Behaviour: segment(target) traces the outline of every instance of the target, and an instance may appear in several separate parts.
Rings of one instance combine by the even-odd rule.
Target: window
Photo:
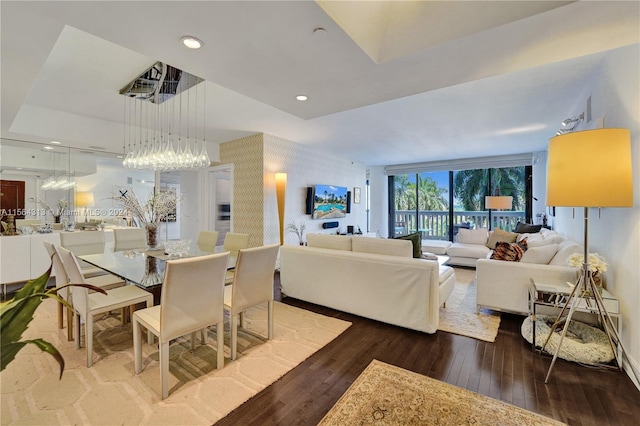
[[[390,204],[389,228],[392,236],[404,235],[420,231],[423,239],[431,239],[454,240],[455,236],[460,228],[489,228],[489,214],[484,205],[486,195],[504,195],[513,197],[513,205],[510,211],[491,211],[492,229],[499,228],[507,230],[514,230],[518,221],[525,222],[531,219],[530,207],[531,189],[527,183],[531,181],[532,166],[518,166],[514,167],[486,168],[401,174],[389,176]]]

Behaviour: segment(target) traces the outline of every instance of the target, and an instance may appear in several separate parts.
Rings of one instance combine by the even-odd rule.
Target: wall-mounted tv
[[[342,187],[338,186],[317,184],[314,189],[313,200],[313,206],[312,219],[329,219],[342,218],[346,217],[348,200],[347,191],[347,187]]]

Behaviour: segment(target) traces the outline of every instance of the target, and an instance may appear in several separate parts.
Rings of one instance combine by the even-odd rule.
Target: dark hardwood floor
[[[385,324],[320,306],[281,296],[279,290],[279,277],[276,273],[275,297],[285,303],[353,323],[344,333],[276,382],[219,421],[216,425],[315,425],[335,403],[372,359],[377,359],[482,394],[573,425],[640,425],[640,393],[626,374],[616,371],[591,368],[561,360],[557,361],[548,384],[543,383],[552,358],[533,353],[530,346],[520,335],[521,316],[503,314],[499,332],[494,344],[439,331],[434,334],[427,334]]]

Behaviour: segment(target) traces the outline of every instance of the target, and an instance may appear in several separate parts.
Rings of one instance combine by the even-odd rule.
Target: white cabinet
[[[43,274],[48,269],[51,264],[51,259],[44,246],[44,240],[58,246],[60,245],[60,238],[59,233],[50,233],[46,234],[31,234],[30,261],[30,269],[31,279],[35,278]],[[52,268],[51,276],[55,276],[55,274]]]
[[[50,258],[44,246],[43,242],[48,241],[56,245],[60,245],[60,240],[59,233],[54,232],[47,234],[37,234],[10,236],[4,236],[0,237],[0,282],[3,284],[26,281],[30,279],[36,278],[46,271],[50,264]]]
[[[31,235],[18,235],[16,236],[4,236],[0,237],[0,280],[2,284],[29,280],[31,277],[31,272],[30,268],[31,262]]]

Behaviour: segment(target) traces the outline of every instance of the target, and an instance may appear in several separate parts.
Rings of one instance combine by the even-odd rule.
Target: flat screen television
[[[316,184],[314,190],[312,219],[333,219],[346,217],[347,209],[347,187],[343,187],[331,185],[326,185]]]

